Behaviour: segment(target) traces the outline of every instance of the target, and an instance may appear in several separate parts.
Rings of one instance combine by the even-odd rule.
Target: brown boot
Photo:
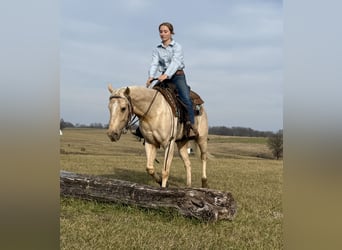
[[[131,130],[131,133],[135,136],[139,137],[140,138],[144,138],[141,132],[139,127],[138,126],[136,130]]]

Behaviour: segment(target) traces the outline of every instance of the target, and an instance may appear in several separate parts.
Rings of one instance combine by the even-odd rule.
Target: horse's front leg
[[[164,161],[162,173],[162,186],[164,189],[167,185],[167,182],[169,177],[170,169],[174,153],[175,139],[172,139],[169,144],[165,149]]]
[[[188,141],[181,141],[176,143],[178,147],[179,153],[184,163],[184,166],[186,170],[187,178],[187,182],[186,180],[187,187],[191,187],[191,164],[188,153],[187,149]]]
[[[153,163],[154,165],[154,162],[156,157],[157,147],[147,142],[145,142],[145,150],[147,158],[147,162],[146,171],[154,178],[157,183],[161,184],[162,182],[161,178],[160,177],[156,172]]]

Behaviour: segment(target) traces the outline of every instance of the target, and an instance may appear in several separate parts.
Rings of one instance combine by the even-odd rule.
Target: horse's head
[[[118,141],[121,135],[128,125],[133,113],[132,105],[131,105],[129,93],[130,92],[129,88],[123,88],[116,90],[113,89],[111,85],[108,85],[108,89],[111,94],[108,107],[110,112],[109,126],[108,129],[107,134],[111,141]]]

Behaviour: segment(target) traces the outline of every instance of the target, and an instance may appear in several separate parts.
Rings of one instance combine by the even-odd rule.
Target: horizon
[[[67,123],[70,123],[77,128],[85,127],[89,127],[93,125],[100,125],[105,128],[107,125],[108,127],[108,122],[106,123],[98,122],[82,123],[74,122],[66,120],[62,117],[59,119],[62,120]],[[275,133],[281,130],[283,130],[283,128],[280,128],[276,130],[258,130],[251,127],[235,126],[215,125],[214,126],[208,125],[209,129],[212,128],[219,128],[217,127],[229,128],[234,129],[235,128],[252,129],[253,131],[260,132],[271,132]]]

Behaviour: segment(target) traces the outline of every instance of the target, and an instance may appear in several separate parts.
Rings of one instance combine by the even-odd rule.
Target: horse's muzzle
[[[112,131],[107,131],[107,134],[110,139],[112,142],[117,141],[120,139],[121,135],[121,133],[119,133]]]

